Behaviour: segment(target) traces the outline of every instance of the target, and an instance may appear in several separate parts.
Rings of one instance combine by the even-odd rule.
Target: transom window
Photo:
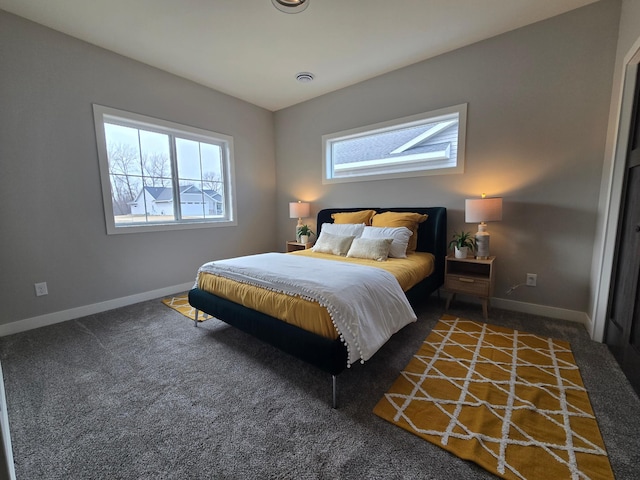
[[[464,169],[464,150],[467,104],[456,106],[359,128],[323,136],[323,183],[348,182],[452,173],[462,173]]]
[[[94,104],[94,112],[107,232],[112,233],[124,233],[235,224],[234,204],[232,195],[233,173],[233,138],[225,135],[101,106]]]

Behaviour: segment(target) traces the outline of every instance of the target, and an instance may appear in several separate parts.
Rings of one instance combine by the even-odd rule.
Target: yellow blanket
[[[209,292],[226,299],[266,314],[319,335],[332,339],[337,338],[337,332],[326,309],[315,302],[277,292],[271,291],[248,285],[207,273],[200,273],[198,280],[198,288]],[[434,268],[434,258],[432,254],[421,252],[412,253],[405,259],[391,258],[383,262],[361,259],[341,257],[333,255],[316,253],[309,250],[304,250],[291,253],[293,255],[304,255],[336,261],[343,261],[381,268],[393,274],[405,292],[432,273]]]

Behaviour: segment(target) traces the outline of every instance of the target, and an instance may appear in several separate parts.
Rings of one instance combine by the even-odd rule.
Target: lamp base
[[[478,230],[475,235],[476,243],[476,259],[488,259],[490,255],[489,254],[490,235],[486,230],[486,225],[483,221],[482,223],[478,225]]]
[[[296,226],[295,235],[295,237],[294,237],[296,241],[300,241],[300,237],[298,234],[298,229],[303,225],[302,220],[301,218],[298,218],[298,222]]]

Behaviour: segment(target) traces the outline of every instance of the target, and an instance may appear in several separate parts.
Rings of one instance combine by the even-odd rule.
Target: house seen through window
[[[202,227],[217,224],[233,224],[232,180],[232,138],[224,135],[95,105],[94,112],[99,153],[107,229],[109,233]]]
[[[450,173],[462,173],[464,169],[464,154],[466,115],[466,104],[456,106],[359,128],[323,136],[324,183],[347,182]]]

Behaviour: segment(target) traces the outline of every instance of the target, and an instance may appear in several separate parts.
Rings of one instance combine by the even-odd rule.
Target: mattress
[[[337,338],[338,334],[332,322],[327,309],[316,302],[278,292],[268,290],[238,282],[209,273],[202,272],[198,278],[198,288],[231,301],[261,312],[326,338],[333,339]],[[360,264],[384,269],[393,275],[405,292],[430,275],[434,270],[434,257],[431,253],[417,252],[408,255],[406,259],[391,258],[383,262],[362,259],[341,257],[333,255],[317,253],[310,250],[301,250],[288,255],[301,255],[330,260]]]

